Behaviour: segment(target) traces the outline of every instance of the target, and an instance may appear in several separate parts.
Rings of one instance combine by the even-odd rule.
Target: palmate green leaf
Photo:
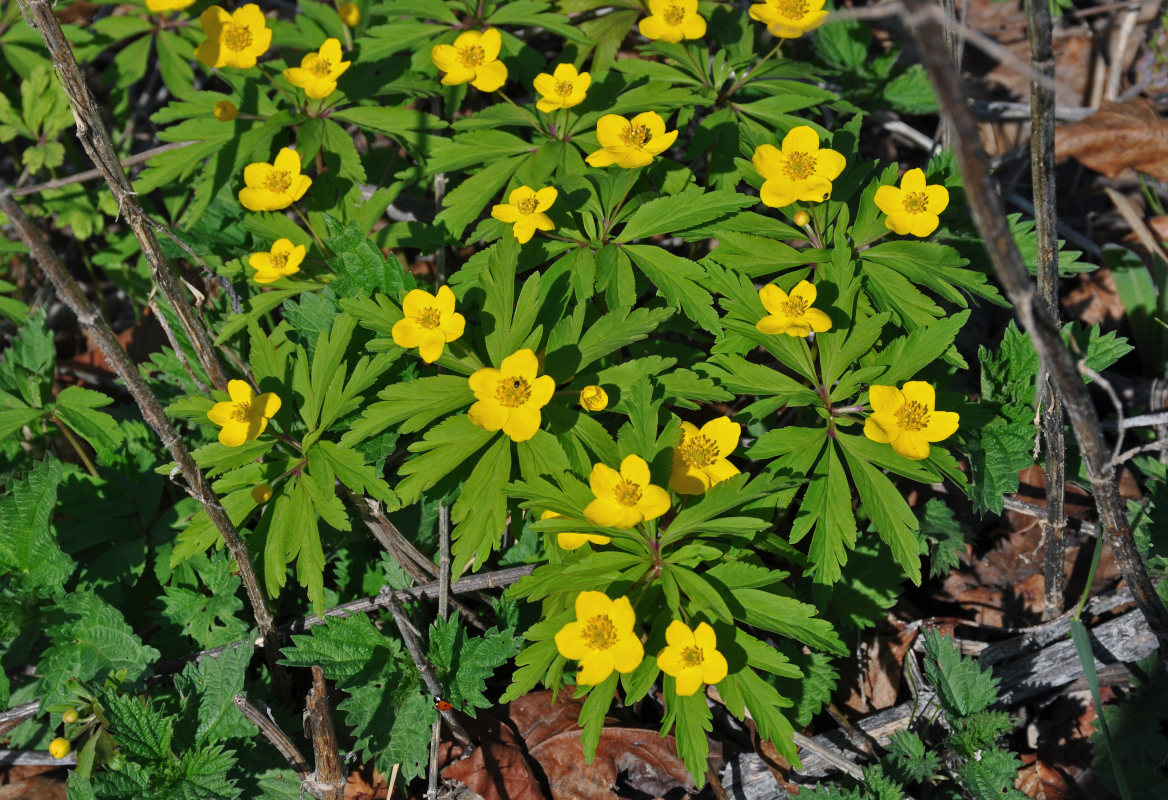
[[[468,566],[476,570],[498,545],[502,538],[506,521],[507,494],[506,489],[512,471],[511,440],[504,435],[497,435],[496,441],[482,456],[468,477],[457,500],[451,510],[453,574],[459,577]]]
[[[586,35],[594,45],[592,67],[597,72],[602,72],[610,67],[620,46],[637,20],[639,13],[636,9],[614,9],[609,13],[581,23],[576,27]]]
[[[325,565],[317,514],[306,486],[307,477],[301,475],[291,479],[289,487],[275,497],[273,513],[264,517],[266,536],[263,561],[265,585],[270,596],[277,597],[287,580],[286,565],[295,559],[297,580],[307,591],[315,613],[322,615],[325,607],[323,581]]]
[[[707,274],[697,263],[681,257],[655,245],[628,245],[620,248],[642,271],[651,283],[671,306],[678,308],[690,319],[707,331],[716,335],[721,331],[718,315],[714,309],[712,295],[703,287]]]
[[[809,532],[813,532],[809,549],[809,571],[816,583],[832,585],[840,579],[843,565],[847,563],[848,551],[855,546],[857,530],[851,503],[851,490],[835,445],[828,445],[826,457],[817,463],[792,528],[790,540],[794,545]]]
[[[748,711],[755,723],[760,736],[773,744],[779,752],[797,769],[801,766],[793,740],[794,729],[782,709],[792,707],[792,701],[780,693],[752,669],[745,668],[727,676],[718,686],[730,710],[741,719],[744,715],[743,710]]]
[[[428,429],[423,439],[409,446],[411,451],[418,454],[403,464],[398,471],[403,478],[394,491],[404,506],[417,502],[423,492],[432,487],[440,480],[452,472],[499,434],[481,429],[474,425],[465,414],[450,417],[439,424]]]
[[[347,685],[350,679],[368,670],[370,664],[396,660],[401,655],[401,645],[397,640],[388,638],[376,629],[366,614],[357,613],[347,616],[327,616],[323,624],[314,625],[308,634],[292,634],[292,645],[283,648],[281,663],[288,666],[308,668],[314,665],[320,666],[328,679]]]
[[[699,187],[692,187],[678,194],[651,200],[638,206],[626,222],[613,241],[623,243],[660,234],[670,234],[699,225],[706,224],[732,213],[738,212],[755,204],[756,199],[731,191],[703,192]]]
[[[699,789],[704,785],[706,772],[709,768],[709,746],[707,735],[712,729],[712,711],[702,691],[683,697],[677,696],[673,680],[665,680],[666,714],[662,722],[662,735],[667,734],[672,726],[678,756],[682,759]]]
[[[197,662],[188,663],[181,674],[175,678],[176,687],[186,703],[193,705],[196,711],[197,725],[194,737],[195,744],[200,746],[213,744],[221,739],[249,735],[254,728],[247,722],[233,701],[233,697],[243,691],[246,672],[254,652],[253,643],[249,640],[242,644],[230,647],[215,655],[206,657]]]
[[[248,625],[239,615],[245,606],[238,596],[240,578],[231,572],[231,563],[226,551],[221,550],[208,557],[199,554],[192,562],[205,586],[205,591],[199,591],[183,586],[163,585],[162,615],[176,625],[202,648],[214,648],[240,639],[247,633]]]
[[[785,675],[779,675],[772,680],[781,696],[792,698],[794,722],[801,727],[809,725],[814,717],[830,702],[840,675],[831,665],[832,657],[816,651],[804,652],[802,648],[789,642],[779,643],[777,652],[790,660],[792,666],[801,672],[802,677],[791,678]]]
[[[961,306],[967,306],[968,302],[963,291],[999,305],[1007,304],[993,285],[989,284],[985,273],[962,268],[967,262],[956,250],[948,246],[932,242],[895,240],[880,243],[859,253],[861,263],[875,262],[900,273],[911,282],[929,289],[944,299]]]
[[[663,549],[689,534],[708,532],[716,534],[718,529],[716,517],[774,491],[776,482],[772,476],[760,475],[751,479],[746,475],[736,475],[715,485],[705,492],[697,502],[689,505],[674,518],[661,536],[660,545]],[[760,530],[766,524],[761,518],[758,522]]]
[[[24,478],[8,480],[8,491],[0,501],[0,573],[15,574],[17,586],[26,593],[48,596],[60,593],[76,567],[73,560],[61,550],[51,525],[52,516],[57,502],[57,489],[61,479],[61,464],[51,458],[39,462]]]
[[[513,597],[534,602],[556,594],[574,594],[582,590],[593,589],[605,582],[613,582],[629,575],[639,576],[649,568],[643,555],[610,550],[592,551],[585,556],[560,564],[544,564],[520,580],[509,591]]]
[[[107,693],[101,700],[112,732],[123,752],[131,759],[141,762],[164,762],[172,758],[171,743],[173,735],[173,721],[155,708],[148,702],[143,702],[136,697]]]
[[[878,377],[881,385],[897,385],[916,376],[918,372],[946,353],[969,317],[971,311],[963,311],[924,327],[917,327],[906,336],[893,339],[887,346],[871,359],[861,359],[863,365],[881,365],[888,368]]]
[[[398,499],[375,467],[366,463],[364,458],[359,451],[346,448],[327,440],[320,440],[313,446],[313,453],[321,456],[338,479],[353,491],[359,494],[366,494],[384,503],[391,511],[399,505]]]
[[[740,588],[735,590],[727,600],[734,617],[743,622],[796,640],[815,648],[844,656],[848,651],[828,621],[816,618],[818,611],[815,607],[774,592],[751,588]]]
[[[956,517],[953,511],[942,499],[934,497],[926,502],[920,514],[920,533],[930,544],[930,578],[942,577],[960,564],[961,556],[965,554],[966,528]]]
[[[675,312],[669,308],[625,308],[613,310],[597,319],[582,335],[577,346],[581,355],[574,371],[580,371],[620,348],[632,343],[643,340]],[[549,364],[554,364],[553,354],[549,354]]]
[[[341,439],[340,447],[352,447],[364,440],[377,435],[394,425],[400,433],[411,433],[428,428],[437,418],[466,407],[475,400],[465,377],[448,375],[421,377],[412,381],[390,384],[379,392],[380,402],[375,402],[367,407],[360,418]]]
[[[478,218],[488,204],[499,195],[515,173],[528,161],[529,156],[519,155],[494,162],[459,184],[443,198],[444,209],[435,218],[435,225],[444,226],[450,236],[459,239],[468,225]],[[472,135],[476,137],[485,131],[476,131]],[[510,239],[514,241],[513,237],[503,237],[503,241]],[[530,149],[530,144],[524,143],[525,149]]]
[[[755,364],[738,355],[720,353],[714,355],[707,361],[696,364],[695,369],[716,379],[719,385],[736,394],[745,394],[773,398],[774,409],[783,404],[794,407],[811,405],[820,402],[820,398],[812,389],[788,376],[769,367]]]
[[[96,451],[99,461],[109,463],[115,456],[115,451],[122,441],[122,434],[115,419],[108,414],[95,410],[113,403],[112,399],[102,393],[74,386],[70,386],[61,391],[57,398],[55,414],[62,422],[92,445]]]
[[[904,570],[910,580],[918,586],[921,581],[920,550],[917,536],[918,522],[902,493],[886,475],[867,461],[853,454],[851,450],[845,449],[844,453],[861,505],[866,511],[882,541],[888,546],[894,559]]]

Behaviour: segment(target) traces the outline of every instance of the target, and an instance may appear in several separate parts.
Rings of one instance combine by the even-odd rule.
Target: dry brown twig
[[[261,708],[250,702],[243,694],[233,696],[233,702],[243,715],[260,729],[260,731],[285,759],[289,765],[302,781],[308,778],[310,769],[303,755],[287,735],[270,716],[265,707]]]
[[[344,790],[346,782],[329,705],[328,693],[322,669],[314,664],[312,670],[313,684],[308,696],[303,717],[306,735],[312,738],[315,770],[303,780],[305,789],[321,800],[344,800]]]

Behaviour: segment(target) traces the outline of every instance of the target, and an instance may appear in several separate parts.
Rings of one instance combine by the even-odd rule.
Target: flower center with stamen
[[[554,90],[556,94],[562,97],[569,97],[573,92],[574,87],[572,81],[560,81],[555,84]]]
[[[804,152],[797,151],[783,154],[787,157],[783,169],[787,177],[792,180],[801,180],[810,177],[815,171],[817,160],[815,156]]]
[[[289,255],[289,251],[278,251],[270,254],[271,264],[271,269],[275,271],[279,271],[284,269],[288,260]]]
[[[416,319],[419,325],[427,330],[431,330],[437,327],[440,323],[440,311],[435,307],[427,307]]]
[[[642,490],[640,485],[625,479],[620,482],[614,489],[614,495],[617,502],[622,505],[628,507],[633,507],[641,500],[642,494]]]
[[[909,214],[919,214],[927,211],[928,203],[927,196],[922,192],[914,192],[910,193],[905,193],[902,200],[903,207]]]
[[[704,655],[702,650],[695,646],[688,646],[683,649],[680,656],[681,663],[687,667],[696,667],[701,665],[704,660]]]
[[[484,63],[485,57],[485,53],[482,47],[475,45],[468,47],[459,49],[458,61],[463,67],[470,68],[476,67]]]
[[[919,431],[928,425],[930,417],[929,409],[924,405],[915,401],[911,401],[904,404],[895,414],[901,429],[909,431]]]
[[[795,296],[791,296],[788,300],[778,304],[782,313],[789,317],[796,318],[802,317],[808,308],[808,304],[805,298]]]
[[[701,434],[697,434],[684,440],[678,448],[680,457],[687,465],[699,467],[708,466],[719,458],[719,451],[717,445],[707,437]]]
[[[309,71],[316,76],[323,78],[329,76],[332,68],[331,61],[319,56],[307,67]]]
[[[531,387],[523,377],[507,377],[498,381],[496,392],[496,398],[500,405],[509,408],[515,408],[527,402],[531,396]]]
[[[233,404],[231,415],[231,419],[237,422],[244,423],[249,422],[250,412],[250,402],[237,402]]]
[[[809,4],[808,0],[780,0],[778,7],[779,13],[785,17],[793,21],[798,21],[808,14],[809,8]]]
[[[652,135],[646,126],[629,124],[621,133],[620,137],[623,143],[631,148],[640,149],[651,140]]]
[[[607,615],[598,615],[593,617],[585,623],[582,633],[582,638],[591,649],[604,651],[615,645],[618,637],[615,625]]]
[[[671,26],[680,26],[685,18],[685,12],[683,8],[676,5],[670,5],[662,15],[666,23]]]
[[[521,215],[529,215],[535,212],[537,205],[537,198],[533,193],[532,195],[521,199],[514,205]]]
[[[228,23],[222,30],[220,37],[220,42],[230,50],[237,52],[242,51],[252,45],[254,38],[250,29],[246,26],[239,25],[232,23]]]
[[[292,183],[292,177],[290,173],[285,171],[272,169],[268,174],[263,183],[263,188],[274,193],[279,194],[287,192],[290,188]]]

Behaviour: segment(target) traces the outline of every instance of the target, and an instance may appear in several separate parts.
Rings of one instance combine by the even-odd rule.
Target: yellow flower
[[[751,18],[767,25],[767,29],[772,35],[782,38],[797,38],[823,24],[829,15],[823,8],[825,0],[766,0],[761,4],[750,5],[749,14]]]
[[[935,411],[935,391],[930,384],[920,381],[908,381],[900,389],[890,386],[872,385],[868,391],[873,412],[865,421],[864,433],[867,438],[878,443],[890,443],[895,451],[906,458],[917,460],[926,458],[930,450],[929,443],[944,440],[958,430],[959,416],[956,412]]]
[[[231,400],[217,403],[212,408],[207,415],[211,422],[222,427],[217,438],[226,447],[237,447],[250,440],[256,439],[266,429],[268,422],[280,409],[282,400],[273,392],[266,392],[256,396],[252,388],[247,382],[240,380],[230,380],[228,384],[228,392]]]
[[[274,242],[269,252],[259,252],[251,254],[249,258],[249,265],[256,271],[253,279],[258,284],[264,284],[271,283],[281,278],[298,272],[306,253],[305,245],[293,245],[290,239],[282,238]]]
[[[491,216],[500,221],[513,224],[512,232],[517,242],[524,243],[529,241],[536,230],[549,231],[554,230],[554,223],[544,212],[552,206],[558,195],[558,191],[553,187],[546,187],[536,190],[525,185],[517,188],[510,193],[507,204],[497,204],[492,207]]]
[[[584,510],[586,519],[596,525],[618,528],[630,528],[639,523],[659,517],[669,509],[670,501],[668,493],[661,487],[652,484],[648,466],[644,459],[636,455],[629,455],[622,461],[619,472],[602,463],[595,464],[590,475],[590,486],[595,498]]]
[[[504,85],[508,75],[507,68],[498,58],[501,47],[501,34],[497,29],[489,28],[484,31],[466,31],[459,35],[453,45],[440,44],[432,47],[431,60],[438,69],[446,73],[440,81],[445,85],[458,85],[468,82],[481,91],[495,91]]]
[[[307,98],[318,99],[328,97],[337,87],[337,78],[349,68],[351,62],[342,60],[342,54],[339,39],[327,38],[318,52],[311,52],[303,56],[300,67],[290,67],[284,70],[283,75],[292,85],[303,89]]]
[[[499,369],[485,368],[477,371],[470,376],[469,383],[477,401],[468,411],[469,420],[479,428],[490,431],[501,430],[515,442],[530,440],[541,425],[541,408],[549,402],[555,390],[555,380],[547,375],[537,377],[539,362],[531,349],[522,349],[503,359]]]
[[[249,3],[230,13],[218,6],[211,6],[200,14],[200,23],[207,38],[196,48],[195,57],[204,65],[211,68],[233,67],[243,69],[254,67],[258,58],[266,52],[271,44],[272,34],[258,5]]]
[[[64,759],[71,751],[71,742],[65,738],[58,737],[51,741],[49,747],[49,751],[52,756],[57,759]]]
[[[237,107],[230,101],[224,100],[216,103],[213,109],[213,116],[218,120],[224,122],[229,122],[237,118],[238,111]]]
[[[831,319],[824,311],[811,307],[817,296],[816,286],[803,279],[791,291],[789,295],[775,284],[769,284],[760,289],[759,296],[764,307],[769,313],[755,324],[760,332],[768,334],[786,334],[796,337],[807,337],[812,330],[819,334],[831,328]]]
[[[605,390],[601,387],[597,385],[590,385],[583,388],[580,393],[579,398],[580,405],[588,412],[600,411],[606,408],[609,402],[609,398]]]
[[[193,4],[196,0],[146,0],[146,7],[150,12],[158,14],[167,13],[184,9]]]
[[[611,537],[603,534],[574,532],[559,532],[557,536],[557,544],[565,550],[575,550],[587,543],[602,545],[611,543]],[[539,519],[544,520],[563,517],[564,516],[552,511],[544,511]]]
[[[700,430],[689,422],[682,422],[682,439],[674,451],[670,487],[680,494],[695,495],[702,494],[712,486],[739,473],[738,469],[727,460],[727,456],[737,447],[741,436],[741,426],[724,416],[706,422]]]
[[[615,670],[620,673],[629,673],[636,669],[644,658],[643,645],[634,630],[635,615],[628,598],[623,596],[611,601],[604,593],[596,591],[583,591],[577,597],[575,603],[576,621],[566,624],[555,636],[556,647],[563,657],[580,661],[576,679],[578,685],[595,685],[602,682]]]
[[[312,178],[300,174],[301,160],[297,152],[289,148],[282,148],[272,164],[261,162],[246,165],[244,172],[245,187],[239,191],[239,200],[244,207],[253,211],[271,211],[283,209],[300,199],[312,184]]]
[[[659,40],[675,44],[683,39],[699,39],[706,34],[706,21],[698,13],[698,0],[649,0],[649,9],[651,16],[641,19],[638,26],[642,35],[651,40]]]
[[[355,3],[349,2],[344,2],[338,8],[338,14],[341,20],[347,27],[354,28],[359,24],[361,17],[361,13],[359,8]]]
[[[267,483],[261,483],[250,489],[250,495],[255,502],[259,504],[265,503],[272,497],[273,491],[271,485]]]
[[[535,89],[541,96],[536,105],[538,110],[549,113],[558,109],[576,106],[584,100],[592,79],[588,72],[579,73],[572,64],[561,64],[556,66],[552,74],[541,73],[535,77],[533,84]]]
[[[887,228],[900,235],[909,234],[919,237],[926,237],[939,226],[939,213],[945,210],[949,201],[949,193],[943,185],[927,185],[923,171],[917,168],[904,173],[899,188],[889,185],[882,186],[877,189],[874,199],[878,208],[887,215],[885,222]]]
[[[657,663],[662,672],[675,678],[677,696],[690,696],[697,692],[703,683],[713,685],[724,679],[729,671],[726,659],[716,648],[717,643],[714,630],[706,622],[700,622],[693,631],[682,621],[673,619],[666,631],[667,646],[657,657]]]
[[[832,189],[832,181],[842,172],[846,164],[844,156],[836,151],[820,147],[819,135],[809,126],[796,126],[783,138],[781,150],[769,144],[760,145],[753,154],[753,166],[765,180],[760,192],[760,198],[765,205],[778,208],[784,207],[796,201],[819,202],[829,199]]]
[[[465,317],[455,311],[455,296],[449,287],[444,285],[433,295],[426,291],[417,289],[409,291],[403,301],[403,318],[395,323],[391,332],[394,343],[403,348],[418,348],[423,362],[432,363],[441,357],[446,343],[456,340],[464,333]]]
[[[624,168],[632,168],[646,166],[652,162],[653,158],[668,149],[676,139],[678,131],[666,132],[664,120],[654,111],[637,114],[631,121],[614,114],[605,115],[599,120],[596,133],[601,149],[590,154],[586,160],[590,166],[603,167],[615,164]]]

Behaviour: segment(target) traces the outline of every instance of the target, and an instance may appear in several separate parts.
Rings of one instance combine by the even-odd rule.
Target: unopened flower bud
[[[271,486],[267,483],[262,483],[253,487],[250,492],[252,498],[259,504],[266,503],[272,497],[273,491]]]
[[[223,122],[228,122],[232,121],[237,117],[238,111],[237,107],[230,101],[224,100],[216,103],[213,110],[213,113],[216,119]]]
[[[359,23],[361,18],[361,14],[360,10],[356,4],[352,2],[343,2],[338,9],[338,13],[341,20],[345,25],[351,28],[355,28]]]
[[[79,716],[77,711],[73,709],[65,711],[62,717],[63,722],[67,724],[71,724],[76,722]]]
[[[579,401],[581,405],[586,411],[591,412],[603,410],[607,407],[609,399],[605,390],[601,387],[597,385],[590,385],[582,389],[580,393]]]
[[[71,744],[68,739],[59,737],[53,740],[49,746],[49,751],[52,756],[57,759],[63,759],[71,752]]]
[[[802,227],[807,225],[810,220],[810,216],[808,212],[802,210],[795,213],[794,218],[795,225]]]

